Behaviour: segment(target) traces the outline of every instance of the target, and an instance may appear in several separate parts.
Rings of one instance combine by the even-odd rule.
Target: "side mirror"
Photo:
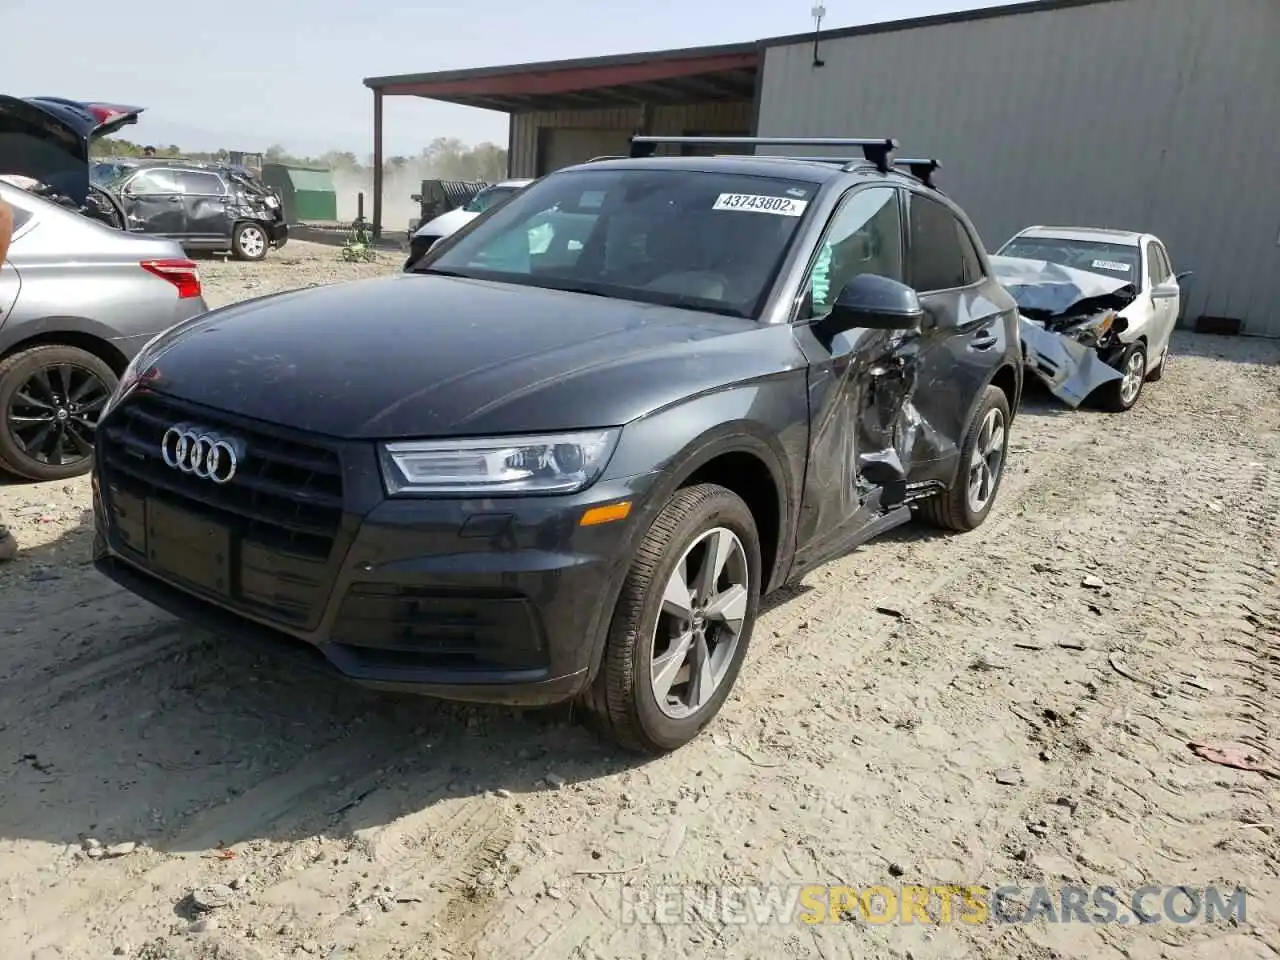
[[[924,312],[917,295],[913,289],[900,282],[874,274],[858,274],[840,292],[823,322],[824,332],[832,336],[853,329],[917,331],[921,328]]]
[[[1157,300],[1170,299],[1180,296],[1181,291],[1180,287],[1176,279],[1174,280],[1166,281],[1153,287],[1151,292],[1152,298]]]

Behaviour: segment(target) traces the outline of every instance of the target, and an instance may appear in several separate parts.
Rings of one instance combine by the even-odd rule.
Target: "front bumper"
[[[645,511],[639,508],[654,478],[648,476],[598,484],[578,496],[471,500],[386,499],[371,445],[349,445],[342,451],[348,486],[338,534],[329,558],[309,561],[257,542],[258,527],[239,528],[231,515],[184,498],[176,482],[199,483],[164,466],[157,455],[144,469],[100,448],[112,430],[101,430],[94,482],[94,565],[110,579],[172,613],[221,633],[279,641],[292,637],[316,648],[334,671],[365,686],[463,700],[524,705],[550,704],[577,696],[590,680]],[[585,527],[578,522],[589,507],[630,499],[636,504],[628,520]],[[227,555],[202,554],[201,542],[213,543]],[[160,479],[153,485],[138,482],[141,471]]]
[[[1119,357],[1123,354],[1124,345],[1108,346],[1102,349],[1082,343],[1065,333],[1047,331],[1043,324],[1020,315],[1020,334],[1024,355],[1024,363],[1055,396],[1072,408],[1077,408],[1099,388],[1122,377],[1117,367]]]
[[[288,242],[289,234],[289,229],[287,223],[279,221],[267,225],[268,233],[271,245],[277,249],[283,247]]]

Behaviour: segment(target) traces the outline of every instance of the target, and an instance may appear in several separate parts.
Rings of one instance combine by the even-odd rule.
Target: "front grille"
[[[331,631],[332,641],[352,648],[368,661],[443,669],[529,669],[546,665],[546,651],[534,612],[526,597],[507,595],[481,596],[456,594],[404,585],[364,583],[353,586],[342,604]]]
[[[98,453],[103,492],[113,524],[125,548],[145,560],[154,559],[147,536],[172,536],[179,527],[170,520],[167,530],[154,529],[154,514],[164,507],[175,508],[198,519],[214,523],[228,531],[230,583],[218,589],[228,600],[273,619],[296,625],[312,625],[317,620],[331,581],[331,563],[342,519],[343,487],[340,458],[333,450],[283,430],[258,425],[206,408],[144,390],[125,399],[101,430]],[[242,440],[245,452],[230,483],[218,484],[170,468],[161,457],[161,440],[167,428],[185,421]]]

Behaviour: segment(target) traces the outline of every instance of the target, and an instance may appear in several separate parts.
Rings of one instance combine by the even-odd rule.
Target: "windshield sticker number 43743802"
[[[729,210],[755,212],[792,217],[801,217],[808,205],[808,200],[799,200],[788,197],[727,193],[719,195],[713,206],[713,210]]]

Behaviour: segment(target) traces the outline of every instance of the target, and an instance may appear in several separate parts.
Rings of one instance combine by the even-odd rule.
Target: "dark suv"
[[[135,161],[120,164],[120,174],[111,182],[98,184],[118,200],[129,230],[178,240],[187,250],[230,250],[238,260],[262,260],[270,249],[284,246],[289,235],[279,197],[244,170],[233,165],[160,159]]]
[[[655,145],[687,138],[635,138],[632,156],[555,171],[432,249],[409,274],[281,294],[217,310],[162,335],[131,366],[97,431],[95,564],[109,577],[173,612],[234,631],[293,636],[314,645],[341,674],[367,685],[467,700],[533,705],[576,698],[624,746],[658,752],[686,743],[718,713],[743,662],[762,596],[916,515],[948,529],[966,531],[984,522],[998,493],[1022,378],[1015,302],[993,278],[971,222],[928,181],[934,164],[891,160],[892,141],[783,141],[800,145],[860,147],[864,158],[651,157]]]

